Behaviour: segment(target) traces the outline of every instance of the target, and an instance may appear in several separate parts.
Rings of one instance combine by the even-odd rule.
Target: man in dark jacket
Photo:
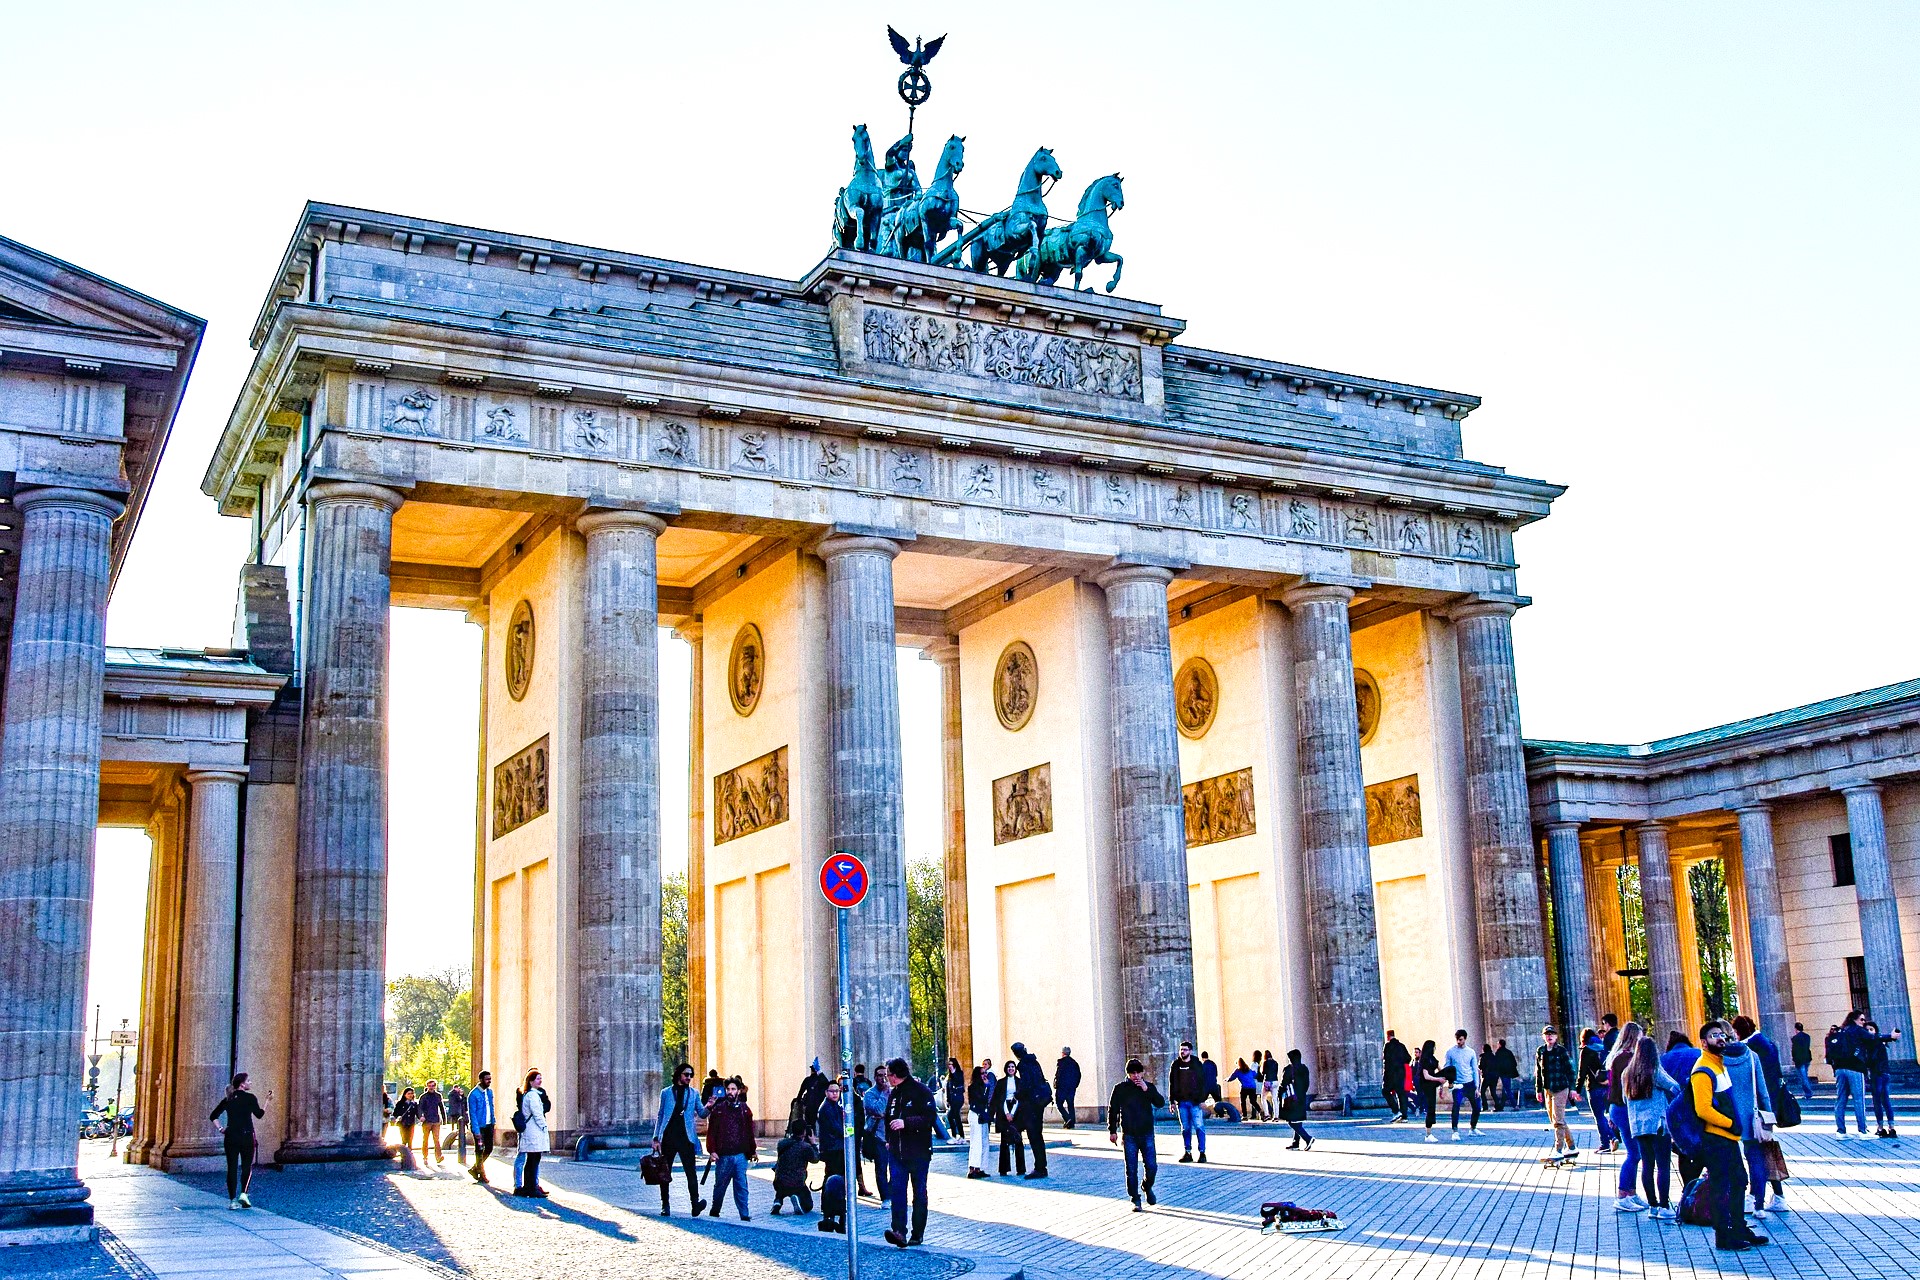
[[[913,1077],[905,1059],[895,1058],[886,1067],[891,1080],[883,1123],[896,1181],[891,1206],[891,1226],[885,1233],[885,1239],[899,1248],[921,1244],[928,1214],[927,1183],[937,1106],[930,1091]],[[912,1229],[908,1235],[908,1192],[912,1194]]]
[[[1053,1084],[1055,1104],[1061,1114],[1065,1129],[1072,1129],[1076,1127],[1074,1100],[1082,1075],[1080,1066],[1072,1056],[1070,1047],[1063,1047],[1055,1068]]]
[[[1813,1061],[1810,1036],[1801,1022],[1796,1022],[1790,1044],[1792,1065],[1804,1099],[1811,1101],[1814,1095],[1811,1084],[1809,1069]]]
[[[1546,1026],[1543,1030],[1543,1043],[1536,1053],[1536,1091],[1546,1105],[1554,1136],[1554,1158],[1574,1159],[1577,1155],[1577,1148],[1567,1122],[1567,1106],[1577,1081],[1577,1074],[1568,1049],[1559,1042],[1558,1029]]]
[[[1383,1047],[1383,1091],[1394,1113],[1392,1122],[1403,1122],[1407,1119],[1409,1103],[1407,1088],[1408,1070],[1412,1061],[1411,1054],[1403,1043],[1397,1040],[1396,1031],[1389,1029]]]
[[[773,1178],[774,1200],[771,1212],[777,1216],[781,1214],[783,1199],[794,1198],[800,1213],[811,1213],[814,1206],[812,1193],[807,1181],[807,1168],[820,1157],[818,1149],[803,1132],[784,1137],[777,1146],[775,1170]]]
[[[1016,1122],[1019,1134],[1023,1135],[1032,1153],[1032,1167],[1024,1176],[1030,1180],[1047,1178],[1047,1162],[1043,1127],[1044,1109],[1051,1097],[1043,1066],[1020,1042],[1011,1045],[1017,1066],[1017,1078],[1015,1082]]]
[[[754,1114],[743,1097],[741,1085],[734,1079],[724,1084],[724,1095],[709,1111],[708,1147],[714,1159],[716,1173],[710,1216],[718,1218],[730,1183],[733,1188],[736,1209],[742,1221],[750,1221],[747,1193],[747,1168],[756,1151]]]
[[[1168,1105],[1154,1085],[1144,1079],[1144,1066],[1138,1058],[1129,1058],[1126,1079],[1115,1086],[1110,1096],[1108,1115],[1110,1142],[1120,1142],[1123,1135],[1128,1194],[1135,1212],[1142,1211],[1142,1191],[1148,1204],[1158,1203],[1152,1189],[1158,1172],[1154,1122],[1157,1110]],[[1139,1166],[1143,1161],[1145,1168],[1144,1185],[1139,1178]]]
[[[1182,1163],[1193,1163],[1193,1142],[1197,1131],[1199,1150],[1199,1163],[1206,1163],[1206,1129],[1207,1091],[1201,1062],[1194,1057],[1192,1042],[1182,1041],[1174,1063],[1170,1065],[1168,1095],[1179,1114],[1183,1147]]]
[[[1509,1108],[1519,1105],[1517,1096],[1520,1073],[1516,1056],[1504,1039],[1498,1039],[1495,1051],[1495,1078],[1498,1083],[1503,1105]]]

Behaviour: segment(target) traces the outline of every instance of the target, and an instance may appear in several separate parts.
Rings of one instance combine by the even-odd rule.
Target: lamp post
[[[117,1156],[121,1128],[120,1117],[121,1094],[124,1081],[125,1055],[132,1042],[132,1036],[128,1028],[129,1019],[123,1017],[119,1031],[112,1038],[118,1050],[114,1107],[112,1119],[112,1138],[109,1155]]]

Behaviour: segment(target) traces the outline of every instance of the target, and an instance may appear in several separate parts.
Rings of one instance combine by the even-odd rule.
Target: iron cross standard
[[[889,25],[888,34],[893,49],[908,69],[898,77],[896,87],[900,97],[909,107],[909,135],[912,131],[915,111],[931,97],[932,85],[923,68],[937,55],[945,39],[945,34],[923,45],[917,36],[911,48],[905,38]]]

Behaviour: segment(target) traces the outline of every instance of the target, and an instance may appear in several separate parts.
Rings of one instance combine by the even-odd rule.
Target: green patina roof
[[[1816,721],[1832,715],[1889,705],[1911,698],[1920,698],[1920,678],[1841,696],[1638,745],[1611,744],[1552,740],[1526,740],[1527,751],[1606,758],[1641,758],[1735,739],[1746,735]]]

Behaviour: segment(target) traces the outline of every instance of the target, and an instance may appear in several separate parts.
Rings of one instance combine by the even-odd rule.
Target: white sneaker
[[[1792,1212],[1792,1207],[1789,1203],[1784,1192],[1779,1192],[1774,1195],[1771,1202],[1771,1212],[1778,1214]]]
[[[238,1203],[244,1209],[251,1209],[252,1207],[248,1194],[242,1191],[238,1197]]]
[[[1440,1140],[1431,1130],[1427,1130],[1424,1141],[1428,1143],[1436,1143]]]
[[[1452,1136],[1451,1140],[1455,1142],[1463,1141],[1461,1132],[1456,1129],[1452,1131]]]
[[[239,1200],[237,1199],[231,1199],[229,1205],[230,1210],[239,1210],[241,1207]]]
[[[1762,1221],[1767,1221],[1771,1216],[1768,1210],[1762,1209],[1751,1211],[1746,1215],[1749,1222]]]
[[[1637,1197],[1630,1197],[1617,1198],[1614,1208],[1617,1213],[1635,1213],[1645,1211],[1648,1207],[1643,1203],[1638,1201]]]
[[[1654,1219],[1665,1221],[1675,1220],[1678,1216],[1673,1209],[1666,1207],[1657,1207],[1649,1209],[1649,1216]]]

